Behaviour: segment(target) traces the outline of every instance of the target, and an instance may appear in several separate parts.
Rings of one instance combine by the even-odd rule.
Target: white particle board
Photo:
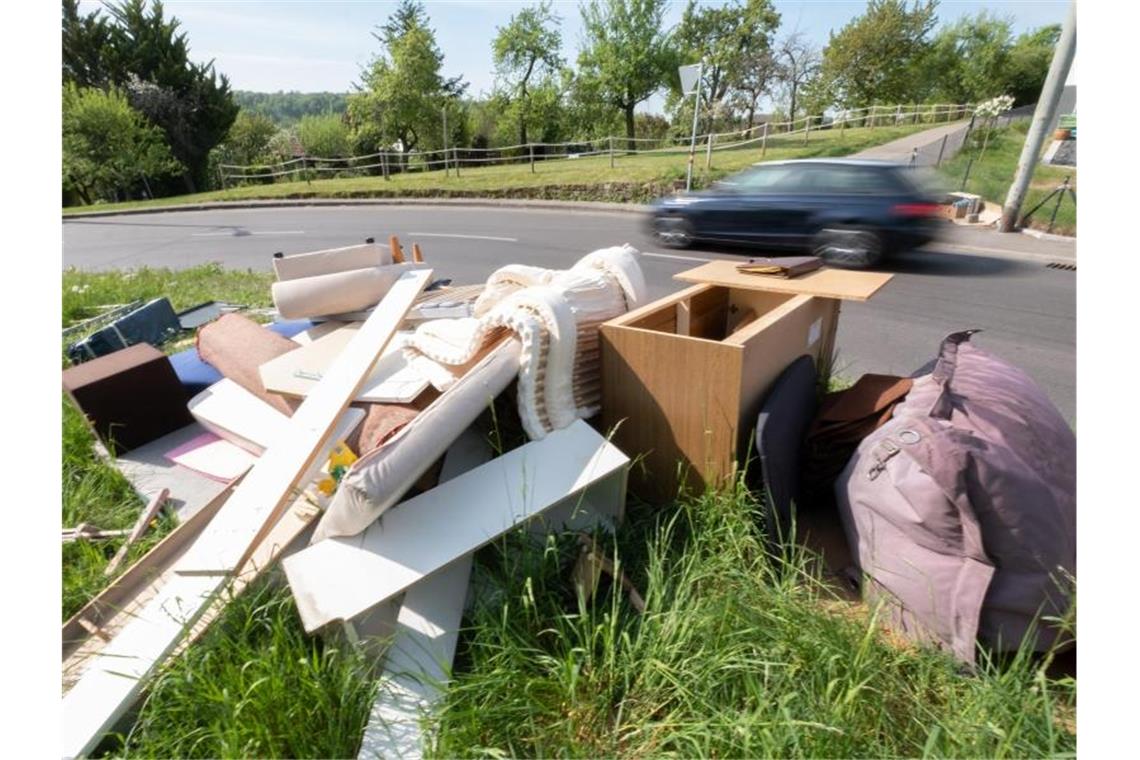
[[[224,378],[189,400],[188,409],[202,427],[256,455],[260,455],[271,442],[282,438],[290,418],[229,378]]]
[[[166,458],[166,453],[183,445],[207,432],[200,424],[191,424],[121,455],[114,460],[115,465],[145,500],[166,487],[169,491],[169,501],[180,521],[185,521],[225,490],[226,484],[178,465]]]
[[[242,564],[279,517],[304,474],[314,466],[321,466],[318,457],[323,443],[332,435],[335,422],[359,390],[376,360],[393,336],[407,311],[430,279],[431,269],[406,272],[395,283],[368,321],[363,324],[345,349],[290,419],[285,434],[270,445],[182,563],[179,572],[230,573]]]
[[[277,278],[282,281],[352,270],[382,266],[392,263],[391,254],[388,246],[372,243],[273,258],[273,265]]]
[[[408,588],[458,558],[471,553],[502,534],[553,507],[580,502],[588,486],[626,470],[630,460],[583,421],[578,422],[510,452],[462,476],[442,484],[387,511],[380,520],[355,537],[322,540],[282,562],[306,630],[313,631],[335,620],[348,620]],[[345,582],[349,579],[369,579],[369,582]]]
[[[396,620],[396,628],[385,656],[381,687],[370,713],[358,757],[362,760],[376,758],[422,758],[423,742],[421,722],[429,717],[450,674],[463,613],[472,563],[472,554],[466,554],[410,588],[405,595]],[[486,462],[492,454],[488,441],[473,427],[467,429],[448,449],[440,474],[440,482],[445,482]]]

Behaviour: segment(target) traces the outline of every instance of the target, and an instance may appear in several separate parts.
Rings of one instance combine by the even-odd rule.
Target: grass
[[[1004,201],[1015,174],[1029,122],[1020,122],[1009,127],[994,131],[983,154],[980,144],[969,146],[942,166],[939,171],[952,189],[959,190],[969,161],[974,158],[964,191],[975,193],[1000,207]],[[1022,209],[1024,214],[1030,210],[1062,182],[1065,177],[1070,177],[1070,186],[1076,191],[1076,169],[1043,165],[1039,163],[1035,168],[1029,191]],[[1067,193],[1059,208],[1053,232],[1057,234],[1076,235],[1076,204]],[[1034,214],[1029,223],[1030,227],[1046,230],[1054,205],[1052,200]]]
[[[606,156],[536,162],[534,174],[527,164],[462,168],[460,177],[446,177],[442,170],[394,175],[389,181],[373,176],[283,182],[248,186],[168,198],[62,209],[65,215],[95,210],[118,210],[157,207],[175,204],[268,199],[479,196],[644,202],[667,191],[670,181],[685,178],[687,154],[683,152],[657,155],[616,156],[614,169]],[[764,160],[847,155],[927,128],[931,125],[822,130],[811,134],[805,146],[802,136],[771,136]],[[712,170],[704,170],[704,153],[698,148],[693,181],[699,186],[761,160],[759,145],[713,152]]]
[[[433,730],[432,756],[556,756],[1034,757],[1075,755],[1076,680],[1048,676],[1048,661],[1021,653],[1000,663],[984,660],[972,675],[943,653],[902,643],[885,633],[874,610],[837,600],[804,550],[776,559],[764,551],[760,505],[741,482],[731,489],[690,498],[657,510],[631,501],[619,535],[597,537],[647,601],[644,615],[632,610],[625,595],[604,587],[586,604],[570,580],[578,549],[575,534],[561,534],[539,541],[520,531],[476,553],[473,575],[474,605],[465,617],[451,685]],[[147,691],[135,727],[103,750],[126,757],[353,757],[378,684],[358,654],[304,634],[289,591],[272,573],[231,603],[202,639],[166,667]],[[65,309],[81,315],[98,304],[166,293],[180,306],[211,298],[261,304],[268,289],[245,273],[230,274],[209,266],[181,272],[142,270],[126,280],[107,274],[65,273]],[[124,479],[92,453],[90,433],[70,404],[64,404],[64,522],[106,520],[105,528],[129,525],[142,505]],[[65,554],[64,615],[84,602],[102,582],[101,568],[115,548],[110,543],[93,557]],[[518,444],[511,404],[496,404],[495,440],[500,450]],[[71,284],[87,289],[77,293],[69,304],[66,292]]]

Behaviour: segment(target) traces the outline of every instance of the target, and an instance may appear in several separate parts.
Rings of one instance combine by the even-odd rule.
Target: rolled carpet
[[[262,383],[259,370],[261,364],[300,347],[298,343],[267,329],[247,318],[236,314],[225,314],[201,328],[197,336],[197,351],[202,360],[216,369],[225,377],[230,379],[287,416],[291,416],[299,402],[291,403],[281,396],[267,391]]]
[[[373,306],[381,300],[399,277],[405,272],[426,268],[426,264],[410,262],[338,272],[275,282],[272,286],[272,296],[276,307],[282,318],[291,319],[315,317],[354,312]]]

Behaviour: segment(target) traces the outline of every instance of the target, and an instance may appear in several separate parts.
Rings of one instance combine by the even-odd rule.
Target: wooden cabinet
[[[673,498],[682,484],[694,489],[723,484],[750,455],[757,415],[767,390],[788,364],[803,354],[811,354],[826,371],[832,357],[841,299],[865,300],[890,279],[891,275],[824,269],[790,281],[737,273],[734,261],[717,261],[677,275],[678,279],[699,283],[608,322],[601,327],[603,401],[603,432],[614,431],[613,442],[633,459],[629,488],[646,500],[659,503]]]

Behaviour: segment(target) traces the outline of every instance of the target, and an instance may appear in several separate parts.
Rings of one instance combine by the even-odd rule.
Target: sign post
[[[700,84],[703,71],[703,60],[701,63],[679,67],[683,95],[694,94],[694,114],[690,150],[688,160],[686,183],[686,191],[690,190],[695,151],[695,146],[699,112],[700,98]]]

